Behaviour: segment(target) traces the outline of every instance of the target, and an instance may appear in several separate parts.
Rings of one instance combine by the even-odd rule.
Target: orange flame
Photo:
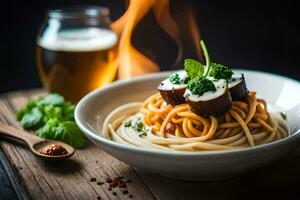
[[[135,28],[142,18],[151,10],[154,12],[155,19],[160,27],[173,39],[177,46],[178,50],[176,59],[173,65],[178,65],[181,60],[182,60],[184,48],[182,42],[183,41],[181,27],[180,28],[171,13],[169,7],[169,0],[130,0],[129,5],[125,13],[117,20],[112,25],[113,31],[118,35],[119,39],[117,58],[112,65],[118,66],[118,79],[126,79],[135,76],[159,71],[160,69],[158,65],[135,48],[133,46],[131,42],[132,34]],[[200,37],[195,20],[191,14],[188,14],[184,16],[189,21],[188,24],[183,23],[181,26],[192,33],[186,34],[185,35],[191,38],[193,42],[196,41],[195,48],[198,52],[197,57],[200,57],[200,49],[199,45]]]

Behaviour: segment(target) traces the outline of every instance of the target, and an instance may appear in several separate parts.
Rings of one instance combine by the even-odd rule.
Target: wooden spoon
[[[25,142],[29,147],[32,152],[36,155],[42,158],[44,158],[50,160],[55,160],[67,158],[73,155],[75,151],[75,149],[71,146],[63,142],[57,141],[58,140],[53,140],[45,139],[29,133],[23,130],[18,129],[14,127],[0,122],[0,134],[19,139]],[[61,155],[46,155],[40,152],[47,146],[52,144],[55,144],[60,145],[66,149],[68,153]]]

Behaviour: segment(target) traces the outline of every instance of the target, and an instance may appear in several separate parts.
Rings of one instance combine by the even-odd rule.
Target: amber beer
[[[62,94],[68,101],[76,102],[87,93],[114,80],[116,75],[117,68],[114,64],[114,60],[116,56],[116,49],[117,37],[111,30],[96,28],[85,28],[87,29],[67,30],[60,32],[54,36],[51,35],[51,32],[38,39],[36,50],[36,63],[40,77],[46,88],[51,92],[56,92]]]

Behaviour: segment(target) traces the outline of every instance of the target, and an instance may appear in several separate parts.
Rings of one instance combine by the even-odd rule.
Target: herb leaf
[[[190,80],[188,76],[183,77],[179,77],[181,76],[176,72],[174,73],[172,73],[169,77],[170,82],[174,84],[179,84],[177,85],[182,84],[187,84],[189,80]]]
[[[139,137],[142,137],[147,136],[147,132],[146,131],[140,134],[139,133]]]
[[[134,123],[132,126],[132,129],[138,132],[143,132],[145,129],[145,127],[141,120],[141,118],[138,118]]]
[[[176,73],[172,73],[169,77],[170,82],[174,84],[181,84],[181,80],[179,74],[175,72]]]
[[[37,135],[44,138],[49,138],[62,141],[67,143],[74,147],[75,148],[83,148],[85,143],[85,137],[83,134],[74,122],[70,121],[66,121],[61,123],[56,119],[50,119],[44,126],[37,130]]]
[[[198,76],[200,77],[202,76],[204,72],[204,68],[202,64],[199,61],[192,59],[189,58],[184,60],[184,64],[185,70],[189,78],[192,79]]]
[[[70,103],[67,102],[63,104],[61,108],[62,108],[62,114],[65,121],[74,121],[75,123],[74,113],[75,109],[75,105],[74,105]]]
[[[37,100],[37,105],[40,106],[47,105],[51,105],[60,106],[64,104],[65,102],[64,97],[60,95],[55,93],[52,93],[47,96],[38,101]]]
[[[191,92],[193,94],[201,96],[202,95],[206,92],[211,91],[216,91],[216,88],[213,82],[210,80],[204,77],[197,77],[188,82],[188,88]]]
[[[223,79],[230,80],[233,74],[232,70],[228,67],[220,64],[212,63],[211,65],[211,69],[209,75],[219,80],[219,79]]]
[[[55,132],[55,139],[65,142],[69,144],[75,148],[83,148],[85,144],[85,137],[84,135],[77,126],[75,122],[70,121],[67,121],[60,123]]]
[[[56,118],[52,118],[54,119],[49,119],[45,124],[45,125],[40,128],[36,131],[36,134],[40,137],[46,138],[57,139],[53,136],[55,136],[55,134],[57,127],[59,124],[59,120]]]
[[[131,125],[131,121],[126,121],[124,124],[125,127],[130,127]]]
[[[83,148],[85,141],[85,137],[76,124],[74,118],[74,113],[75,105],[70,103],[66,102],[62,96],[58,94],[49,94],[47,97],[39,98],[34,100],[30,100],[26,106],[18,111],[16,115],[17,120],[21,121],[22,127],[25,129],[36,130],[36,134],[41,137],[50,139],[54,139],[63,141],[71,145],[75,148]]]
[[[124,124],[125,127],[130,127],[134,130],[138,132],[139,132],[139,135],[137,136],[142,137],[147,136],[147,131],[148,131],[150,130],[146,130],[146,128],[143,123],[140,117],[133,123],[131,122],[133,121],[126,121]]]
[[[24,114],[21,120],[21,125],[26,129],[34,129],[36,128],[42,123],[43,115],[39,108],[35,107],[31,110],[27,111],[28,112]]]
[[[285,113],[281,112],[280,113],[281,116],[285,121],[287,117]]]

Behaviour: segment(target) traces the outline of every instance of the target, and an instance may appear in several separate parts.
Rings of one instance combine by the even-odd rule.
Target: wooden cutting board
[[[35,157],[22,143],[9,142],[0,137],[0,146],[5,154],[0,153],[1,160],[20,199],[82,199],[168,199],[172,200],[177,199],[235,199],[265,197],[281,197],[295,199],[300,196],[300,156],[290,154],[284,158],[267,166],[247,173],[238,177],[232,179],[214,182],[190,182],[174,180],[145,172],[133,168],[122,162],[117,160],[101,150],[101,147],[97,146],[89,141],[85,149],[76,151],[75,155],[69,159],[61,162],[48,162]],[[20,128],[19,123],[15,121],[15,112],[26,104],[29,99],[47,95],[43,89],[14,92],[0,96],[0,102],[4,116],[0,116],[0,120]],[[96,182],[104,182],[107,177],[114,178],[121,175],[126,180],[131,178],[131,183],[127,183],[127,188],[128,194],[123,194],[124,188],[115,188],[110,191],[108,183],[100,184]],[[91,178],[96,178],[95,182],[90,182]],[[186,162],[183,160],[178,160],[178,162]]]

